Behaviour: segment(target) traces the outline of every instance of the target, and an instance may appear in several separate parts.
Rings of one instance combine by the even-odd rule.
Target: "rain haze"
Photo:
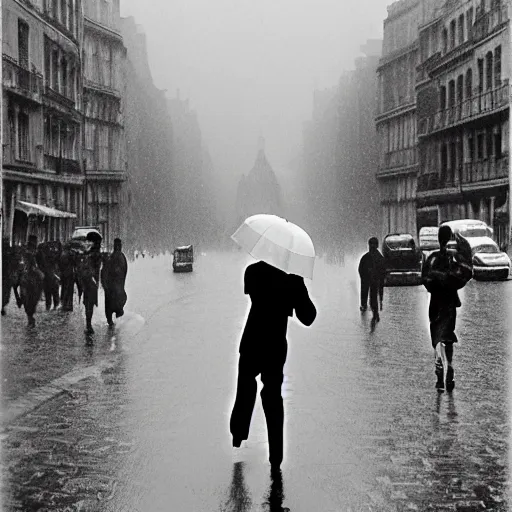
[[[355,58],[361,55],[360,47],[370,38],[382,38],[382,26],[389,0],[356,1],[324,0],[293,0],[271,1],[221,0],[214,2],[206,0],[152,1],[121,0],[121,15],[134,17],[146,36],[151,71],[156,86],[167,91],[168,97],[174,97],[178,88],[183,98],[189,98],[191,106],[197,112],[202,132],[213,159],[216,175],[230,190],[239,176],[251,168],[257,149],[258,135],[265,137],[267,157],[279,178],[286,173],[290,162],[300,151],[303,124],[311,115],[314,90],[336,86],[344,69],[353,69]]]

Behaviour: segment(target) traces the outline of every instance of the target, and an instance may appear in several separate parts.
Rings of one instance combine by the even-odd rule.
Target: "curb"
[[[7,407],[0,412],[0,425],[2,429],[6,428],[17,419],[31,412],[49,400],[68,391],[70,387],[87,378],[92,377],[98,377],[103,371],[113,368],[118,362],[120,356],[113,356],[94,365],[86,366],[79,366],[69,372],[45,385],[36,388],[31,390],[21,397],[15,400]]]

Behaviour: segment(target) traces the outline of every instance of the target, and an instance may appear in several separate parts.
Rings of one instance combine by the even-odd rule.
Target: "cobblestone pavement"
[[[461,341],[455,348],[456,387],[453,393],[438,394],[434,388],[433,353],[428,336],[427,314],[428,296],[420,287],[387,289],[382,320],[372,332],[368,318],[357,311],[357,284],[351,270],[320,264],[310,289],[320,314],[310,330],[290,323],[290,347],[283,390],[287,420],[285,456],[281,480],[269,476],[264,416],[258,402],[249,439],[239,450],[231,449],[228,422],[236,374],[237,346],[247,304],[239,290],[244,259],[237,255],[212,255],[198,264],[195,275],[177,277],[178,286],[166,293],[156,285],[149,291],[151,306],[141,292],[132,303],[145,319],[144,329],[116,327],[117,347],[110,352],[111,338],[98,334],[92,359],[100,371],[63,387],[63,392],[5,426],[2,433],[3,510],[94,511],[278,511],[288,509],[292,511],[501,511],[511,510],[509,451],[510,428],[508,314],[512,291],[510,283],[471,283],[463,292],[457,332]],[[165,284],[175,277],[156,261],[144,272],[147,287],[156,279]]]

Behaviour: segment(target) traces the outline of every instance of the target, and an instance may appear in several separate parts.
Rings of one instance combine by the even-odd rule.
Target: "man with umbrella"
[[[287,322],[294,312],[301,323],[309,327],[316,317],[316,310],[309,296],[302,275],[311,279],[315,257],[313,245],[308,235],[299,227],[273,215],[255,215],[247,219],[231,238],[259,261],[247,267],[244,277],[244,293],[250,296],[252,304],[241,341],[236,398],[231,417],[230,426],[234,446],[239,447],[242,441],[248,438],[251,418],[256,399],[257,387],[256,378],[260,373],[263,386],[261,397],[267,425],[269,448],[269,460],[273,469],[279,468],[283,458],[284,409],[281,388],[283,380],[283,369],[287,354]]]
[[[80,259],[77,272],[80,285],[83,291],[83,301],[86,313],[86,334],[93,334],[92,321],[94,306],[98,306],[98,289],[100,278],[100,273],[102,258],[100,250],[102,238],[100,234],[95,232],[89,232],[86,238],[87,242],[91,242],[92,245],[87,253]]]

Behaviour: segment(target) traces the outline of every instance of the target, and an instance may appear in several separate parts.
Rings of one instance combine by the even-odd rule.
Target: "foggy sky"
[[[267,154],[276,171],[286,166],[300,144],[303,122],[311,116],[313,89],[335,86],[343,69],[353,69],[353,61],[360,53],[360,47],[368,38],[382,38],[382,25],[389,0],[121,0],[121,16],[133,16],[146,32],[150,65],[156,86],[167,91],[172,98],[177,88],[181,89],[181,98],[190,98],[192,107],[197,110],[203,135],[212,155],[217,173],[226,176],[236,176],[249,171],[255,159],[258,134],[265,136]]]

